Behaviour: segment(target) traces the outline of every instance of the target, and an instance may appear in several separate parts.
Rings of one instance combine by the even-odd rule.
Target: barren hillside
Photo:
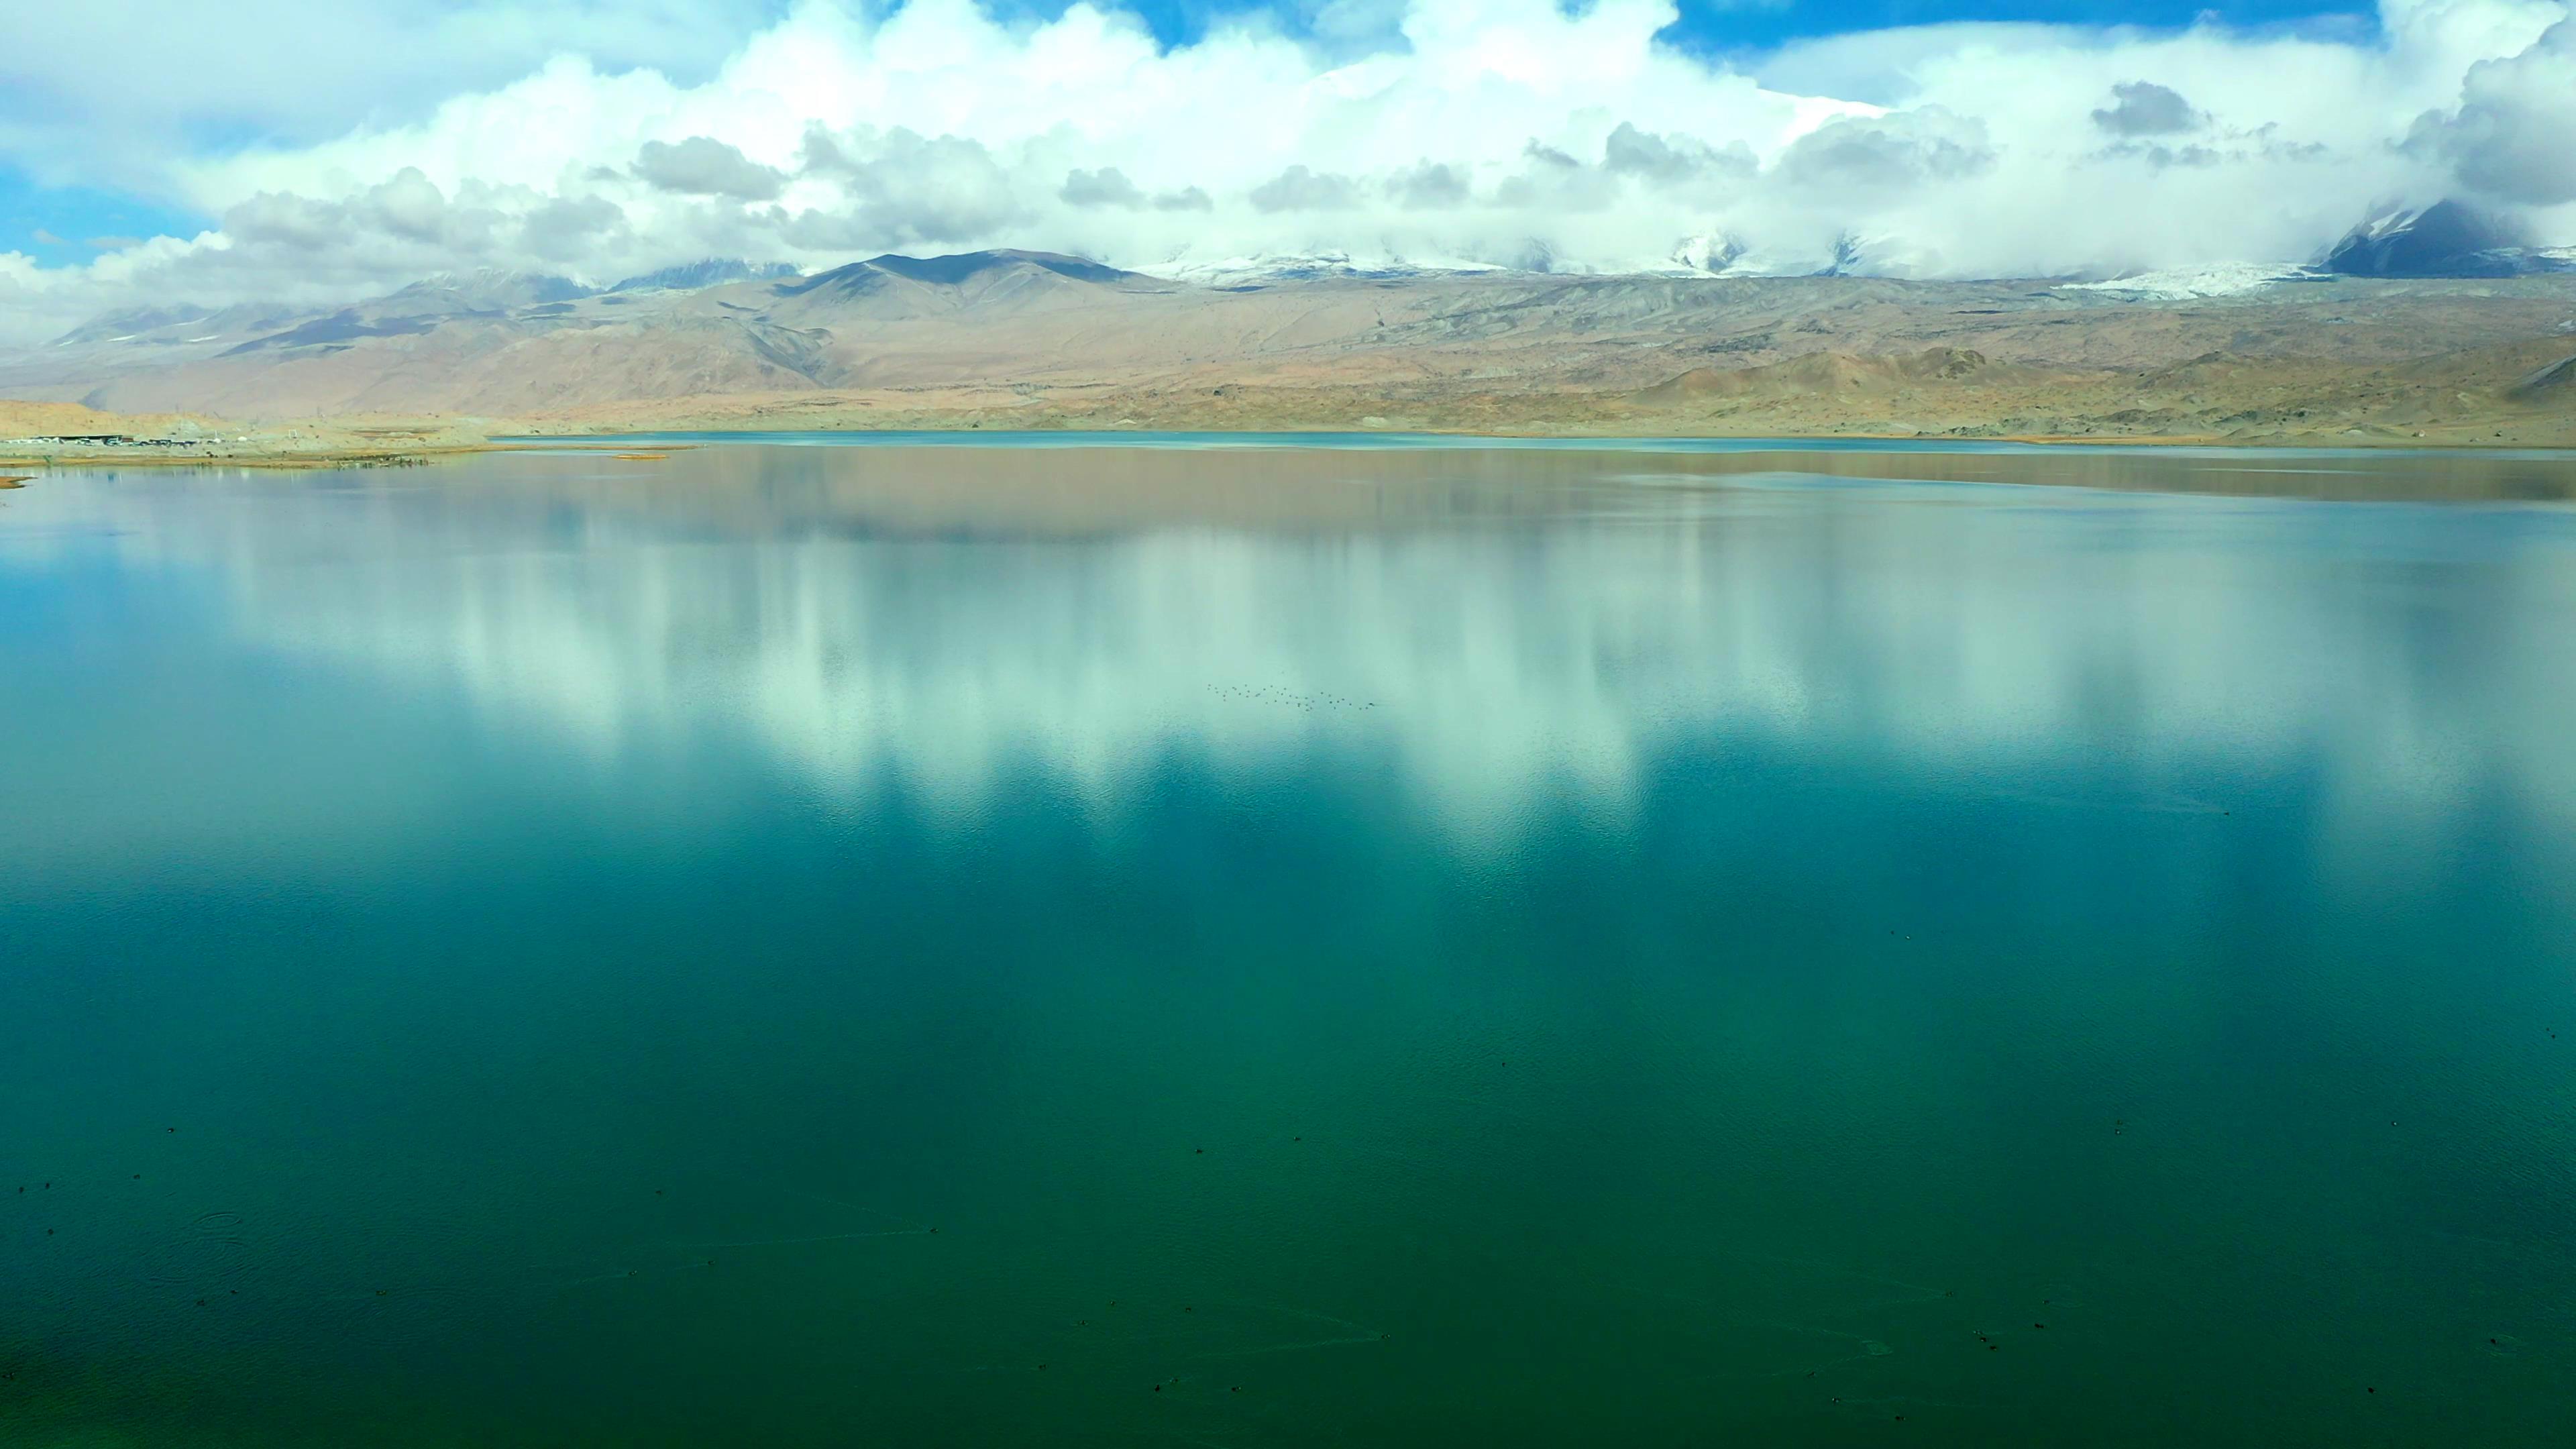
[[[2576,275],[2435,281],[2320,276],[2209,298],[2162,300],[2047,282],[1919,283],[1863,278],[1571,277],[1509,272],[1287,277],[1217,287],[1157,279],[1050,254],[999,252],[937,258],[883,257],[808,277],[756,277],[708,287],[591,293],[550,278],[438,278],[387,296],[320,311],[168,309],[99,320],[45,347],[0,357],[0,395],[136,414],[196,414],[263,426],[362,415],[435,420],[441,428],[564,431],[658,426],[1356,428],[1683,434],[1852,433],[2556,443],[2576,441],[2576,391],[2563,364],[2576,355]],[[7,435],[67,430],[27,422]]]

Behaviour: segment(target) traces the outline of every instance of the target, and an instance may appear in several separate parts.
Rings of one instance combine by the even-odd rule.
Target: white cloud
[[[1147,205],[1146,195],[1116,167],[1106,167],[1095,171],[1076,169],[1068,172],[1058,197],[1068,205],[1078,207],[1112,206],[1133,210]]]
[[[2153,83],[2144,81],[2114,84],[2115,104],[2092,112],[2092,120],[2108,133],[2124,137],[2169,135],[2198,129],[2206,121],[2179,92]]]
[[[2422,134],[2456,167],[2461,179],[2480,192],[2506,201],[2548,206],[2576,203],[2576,20],[2560,22],[2528,49],[2505,59],[2479,61],[2467,73],[2462,103],[2456,114],[2425,116]]]
[[[778,170],[752,162],[736,147],[706,136],[693,136],[674,144],[656,140],[643,143],[633,168],[637,176],[658,189],[688,195],[727,197],[738,200],[756,201],[776,199],[784,189],[786,177]]]
[[[968,0],[915,0],[895,8],[803,0],[762,24],[755,4],[626,8],[495,2],[425,17],[379,104],[358,105],[342,77],[262,113],[215,94],[259,88],[260,58],[224,88],[186,84],[141,104],[184,118],[231,117],[289,139],[143,165],[111,127],[43,139],[224,220],[207,236],[119,250],[81,269],[10,265],[0,290],[25,328],[131,299],[331,298],[449,267],[543,267],[602,280],[720,251],[824,265],[879,249],[1014,245],[1083,252],[1122,265],[1305,251],[1621,269],[1664,264],[1686,238],[1736,238],[1723,249],[1783,270],[1819,267],[1856,249],[1864,269],[1923,276],[2100,273],[2308,255],[2381,201],[2459,193],[2523,208],[2542,230],[2571,219],[2568,132],[2576,59],[2562,0],[2384,0],[2381,33],[1955,25],[1855,34],[1786,49],[1748,74],[1656,45],[1667,0],[1603,0],[1569,15],[1552,0],[1344,0],[1299,38],[1251,20],[1166,51],[1130,16],[1077,4],[1052,21],[998,21]],[[24,56],[78,49],[70,20],[0,21],[20,60],[4,73],[64,102],[65,127],[136,88],[128,78],[37,77]],[[458,93],[435,99],[416,86],[463,37],[498,37]],[[702,71],[679,70],[685,37],[738,36]],[[285,16],[225,22],[273,38],[297,34]],[[0,122],[0,155],[22,154],[35,130]],[[316,44],[356,55],[333,19]],[[507,60],[516,78],[474,81]]]
[[[1359,185],[1349,177],[1327,173],[1317,174],[1304,165],[1295,163],[1270,180],[1252,188],[1246,197],[1257,212],[1270,213],[1286,211],[1348,211],[1356,208],[1363,202]]]
[[[413,122],[459,91],[505,85],[559,55],[579,51],[607,70],[649,66],[697,83],[752,30],[786,7],[775,0],[280,0],[84,0],[77,4],[20,3],[0,8],[0,154],[50,183],[150,184],[192,138],[257,136],[310,145],[359,128]]]

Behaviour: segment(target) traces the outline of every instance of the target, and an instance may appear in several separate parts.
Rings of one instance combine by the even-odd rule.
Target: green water
[[[56,473],[0,501],[0,1443],[290,1445],[2543,1444],[2565,1442],[2576,1341],[2576,514],[2553,507],[2283,501],[1928,482],[1674,469],[1642,456],[715,448],[649,461],[513,454],[401,473]]]

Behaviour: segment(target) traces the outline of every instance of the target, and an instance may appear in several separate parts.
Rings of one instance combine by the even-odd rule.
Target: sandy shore
[[[2131,408],[2116,388],[2044,384],[1894,391],[1859,398],[1802,392],[1712,398],[1657,389],[1644,394],[1561,391],[1405,396],[1394,390],[1231,384],[1216,389],[964,387],[706,396],[598,405],[505,418],[363,416],[260,422],[187,415],[119,415],[73,405],[0,402],[0,466],[164,465],[311,468],[408,466],[539,438],[556,446],[666,432],[1148,432],[1396,434],[1582,439],[1716,438],[2003,442],[2088,445],[2487,449],[2576,448],[2576,407],[2519,405],[2505,396],[2450,393],[2440,409],[2411,398],[2363,409],[2244,406],[2240,427],[2182,429]]]

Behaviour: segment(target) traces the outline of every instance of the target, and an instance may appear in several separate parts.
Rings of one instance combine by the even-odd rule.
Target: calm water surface
[[[656,461],[513,455],[402,473],[57,473],[0,504],[0,1443],[290,1445],[2563,1444],[2576,1367],[2576,513],[2549,506],[2289,501],[1928,481],[1921,458],[1786,471],[1686,469],[1645,455],[717,447]]]

